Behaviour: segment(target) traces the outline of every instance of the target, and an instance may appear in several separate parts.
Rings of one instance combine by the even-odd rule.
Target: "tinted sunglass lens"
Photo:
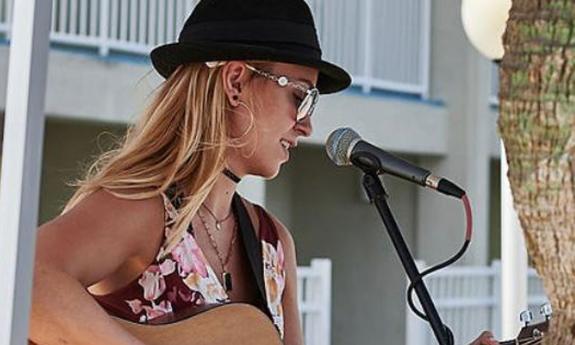
[[[301,121],[311,114],[311,113],[313,102],[311,95],[307,95],[304,99],[300,105],[298,109],[297,120],[298,122]]]

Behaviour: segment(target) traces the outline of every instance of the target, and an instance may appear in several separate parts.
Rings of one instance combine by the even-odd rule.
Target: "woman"
[[[117,325],[108,314],[143,323],[162,323],[193,314],[206,307],[232,302],[243,302],[255,305],[270,317],[285,345],[303,344],[296,295],[296,262],[294,244],[289,232],[276,218],[235,194],[238,181],[246,175],[274,178],[300,138],[311,135],[311,117],[319,94],[333,93],[349,86],[351,77],[342,69],[323,60],[310,10],[303,0],[260,1],[202,0],[186,22],[177,43],[162,46],[151,51],[153,66],[166,79],[143,115],[128,132],[124,144],[117,150],[104,154],[94,165],[60,216],[42,226],[38,233],[30,333],[31,340],[39,344],[144,344]],[[475,344],[492,344],[482,337]]]

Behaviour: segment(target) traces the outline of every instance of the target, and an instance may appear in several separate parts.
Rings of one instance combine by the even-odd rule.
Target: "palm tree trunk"
[[[515,205],[525,235],[528,252],[543,282],[554,310],[550,332],[543,343],[548,344],[575,344],[575,158],[573,154],[575,150],[575,0],[513,0],[504,40],[505,54],[501,62],[499,131],[504,142],[509,168],[508,175]]]

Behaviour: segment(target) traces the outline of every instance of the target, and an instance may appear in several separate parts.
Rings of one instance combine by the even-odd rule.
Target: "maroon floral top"
[[[99,304],[111,315],[135,322],[150,324],[162,324],[176,321],[197,313],[213,306],[231,302],[195,239],[190,227],[178,244],[169,254],[161,258],[159,254],[141,275],[125,286],[111,293],[104,295],[93,295]],[[260,231],[258,240],[261,246],[261,267],[259,280],[263,282],[265,293],[264,311],[272,319],[282,339],[284,331],[283,311],[281,301],[285,285],[284,255],[282,245],[279,240],[275,226],[269,215],[260,206],[256,205],[257,214],[260,221]],[[164,242],[172,230],[178,211],[166,194],[162,193],[165,210],[165,219]]]

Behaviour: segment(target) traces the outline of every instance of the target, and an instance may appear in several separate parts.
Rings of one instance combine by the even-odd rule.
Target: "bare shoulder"
[[[81,200],[77,205],[64,214],[41,226],[38,233],[36,258],[38,262],[51,265],[74,276],[86,286],[106,277],[128,260],[137,256],[150,247],[150,243],[161,241],[163,235],[164,207],[162,197],[158,196],[139,200],[122,198],[104,189],[100,189]]]
[[[143,199],[135,199],[120,197],[109,191],[104,189],[100,189],[84,198],[74,207],[66,213],[54,219],[52,223],[66,227],[70,225],[78,225],[76,231],[81,231],[85,228],[91,228],[95,226],[100,226],[99,231],[104,232],[109,231],[120,237],[129,237],[136,234],[130,232],[135,231],[137,234],[146,235],[145,231],[163,222],[164,205],[160,195],[154,197]],[[132,237],[133,238],[139,238],[142,236]]]

